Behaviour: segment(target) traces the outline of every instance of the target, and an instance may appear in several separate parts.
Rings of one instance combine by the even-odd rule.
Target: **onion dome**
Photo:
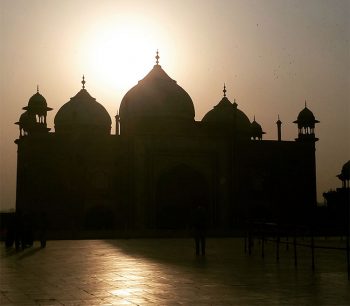
[[[49,111],[53,109],[48,107],[47,108],[47,103],[45,98],[39,93],[39,87],[37,87],[37,92],[29,99],[28,106],[22,108],[25,110],[29,110],[27,111],[32,112],[39,115],[43,115],[47,113],[47,111]]]
[[[238,136],[250,139],[251,129],[251,124],[247,116],[240,110],[236,107],[238,106],[236,102],[232,103],[229,100],[226,96],[226,87],[225,84],[223,89],[224,95],[220,102],[210,111],[203,117],[202,122],[211,127],[215,129],[225,130],[229,132],[235,131]]]
[[[121,124],[128,123],[133,120],[146,119],[151,119],[153,123],[166,120],[173,121],[183,120],[188,121],[193,121],[195,114],[194,106],[191,98],[187,92],[172,79],[166,73],[159,64],[159,57],[157,51],[156,64],[151,71],[135,86],[128,91],[122,99],[119,112]]]
[[[319,139],[315,137],[315,133],[314,131],[316,122],[317,123],[319,123],[319,121],[315,119],[315,117],[312,112],[312,111],[308,109],[306,105],[306,100],[304,109],[300,112],[297,118],[293,123],[296,123],[298,126],[298,138],[295,139],[298,141],[310,141],[314,142],[318,140]]]
[[[306,105],[306,100],[305,102],[305,106],[304,108],[299,114],[296,121],[293,122],[298,124],[298,128],[302,128],[306,127],[313,128],[315,127],[315,123],[319,123],[319,121],[315,119],[315,117],[312,111],[308,109]]]
[[[60,108],[56,115],[54,120],[55,126],[55,131],[58,133],[64,133],[76,131],[81,132],[110,134],[111,126],[111,119],[106,109],[91,96],[85,88],[85,81],[84,76],[82,81],[83,87],[79,92]]]
[[[262,140],[262,135],[267,133],[263,132],[262,128],[260,124],[256,122],[255,117],[254,115],[254,119],[252,123],[251,124],[251,136],[255,141],[255,139]]]

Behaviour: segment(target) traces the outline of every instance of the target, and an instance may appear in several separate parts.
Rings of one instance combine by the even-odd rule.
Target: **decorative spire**
[[[226,97],[226,92],[227,92],[225,83],[224,82],[223,93],[224,93],[224,97]]]
[[[160,58],[158,49],[157,49],[155,58],[156,60],[156,65],[159,65],[159,58]]]
[[[280,119],[279,114],[278,115],[278,119],[276,123],[277,125],[277,133],[278,141],[281,141],[281,127],[282,123]]]
[[[254,116],[254,120],[252,121],[255,121],[255,114]]]
[[[39,93],[39,85],[37,85],[37,93]]]
[[[307,103],[305,99],[305,108],[307,108]]]
[[[278,115],[278,119],[276,123],[279,124],[283,123],[281,122],[279,114]]]
[[[82,89],[85,89],[85,83],[86,83],[84,75],[83,75],[81,83],[82,83]]]

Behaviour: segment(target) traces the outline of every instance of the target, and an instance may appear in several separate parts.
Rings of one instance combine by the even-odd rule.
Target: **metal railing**
[[[298,247],[309,248],[311,252],[311,267],[314,272],[315,268],[315,250],[319,249],[338,250],[346,252],[347,268],[348,280],[350,280],[350,248],[349,233],[346,234],[346,247],[338,246],[315,244],[315,237],[317,237],[312,227],[308,226],[294,225],[283,225],[275,223],[263,222],[248,222],[246,233],[244,240],[244,248],[246,254],[252,255],[254,243],[254,239],[259,241],[261,248],[260,250],[262,258],[265,258],[265,246],[266,242],[273,242],[275,245],[275,250],[276,262],[279,262],[280,258],[280,249],[281,245],[285,245],[288,251],[291,245],[293,249],[294,264],[296,268],[298,264]],[[307,236],[308,241],[304,240]]]

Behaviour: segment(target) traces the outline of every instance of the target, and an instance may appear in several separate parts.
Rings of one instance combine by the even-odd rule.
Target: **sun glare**
[[[149,71],[153,64],[153,59],[152,57],[155,53],[158,46],[153,37],[152,29],[147,27],[143,24],[132,24],[123,22],[112,26],[101,28],[94,33],[93,38],[89,41],[88,56],[89,70],[99,82],[105,86],[106,84],[114,89],[119,89],[124,90],[133,86]]]

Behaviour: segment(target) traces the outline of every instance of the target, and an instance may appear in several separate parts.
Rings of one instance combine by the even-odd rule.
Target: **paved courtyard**
[[[238,238],[226,238],[224,239],[208,239],[206,257],[195,257],[192,239],[152,239],[49,241],[45,250],[40,248],[37,242],[32,248],[18,252],[1,247],[1,287],[0,305],[168,305],[350,305],[350,283],[347,279],[345,252],[333,250],[316,250],[316,271],[312,273],[310,252],[307,248],[298,250],[298,266],[295,270],[292,250],[281,249],[280,263],[276,263],[274,256],[274,246],[270,243],[266,245],[266,259],[261,259],[258,244],[251,256],[244,254],[243,240]]]

